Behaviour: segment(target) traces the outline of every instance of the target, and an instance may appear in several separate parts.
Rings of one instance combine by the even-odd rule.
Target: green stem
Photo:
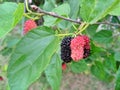
[[[28,0],[25,0],[26,8],[28,12],[32,13],[31,9],[30,11],[28,5]]]
[[[28,18],[34,20],[36,19],[32,17],[31,17],[25,13],[23,15]]]
[[[83,32],[89,25],[90,24],[86,24],[80,31],[79,33]]]
[[[60,29],[58,27],[57,30],[59,33],[62,33]]]
[[[74,24],[72,24],[73,28],[77,31],[78,30]]]
[[[39,17],[45,15],[43,13],[39,13],[33,12],[29,9],[28,5],[28,1],[26,0],[25,0],[26,8],[28,12],[26,16],[25,14],[25,16],[34,20],[38,19],[40,18],[37,18],[33,19],[33,18],[28,15],[31,14],[35,15]]]
[[[83,22],[79,27],[78,29],[79,31],[83,28],[86,23]]]
[[[39,13],[31,12],[30,14],[36,15],[39,16],[43,16],[44,14],[43,13]]]
[[[58,34],[54,36],[64,36],[73,35],[73,33],[69,33],[67,34]]]
[[[77,31],[77,35],[84,31],[89,25],[89,24],[84,23],[82,27],[80,29],[78,33]]]

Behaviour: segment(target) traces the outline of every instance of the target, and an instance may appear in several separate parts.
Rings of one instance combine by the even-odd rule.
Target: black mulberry
[[[67,62],[71,62],[72,58],[71,57],[71,50],[70,45],[72,38],[73,37],[67,37],[63,38],[63,39],[61,43],[61,58],[64,62],[69,63]]]
[[[90,56],[90,49],[85,49],[84,47],[84,53],[83,58],[88,58],[86,57]]]

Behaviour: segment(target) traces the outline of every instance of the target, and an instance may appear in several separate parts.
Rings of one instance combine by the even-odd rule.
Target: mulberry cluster
[[[79,35],[73,38],[71,37],[66,37],[62,40],[61,47],[61,58],[64,62],[68,63],[69,62],[73,59],[74,61],[78,61],[84,58],[87,58],[90,54],[90,40],[88,36],[84,35]]]
[[[72,38],[73,37],[66,37],[62,40],[61,45],[61,59],[65,62],[67,63],[71,61],[72,60],[71,55],[71,50],[70,45]]]
[[[63,60],[62,69],[64,70],[66,68],[66,64],[65,63],[71,62],[73,60],[74,61],[78,61],[84,58],[87,58],[90,54],[90,40],[88,36],[84,35],[79,35],[73,38],[71,37],[66,37],[62,40],[61,45],[61,59]]]

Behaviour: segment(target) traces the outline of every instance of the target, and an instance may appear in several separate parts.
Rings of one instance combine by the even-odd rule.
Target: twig
[[[113,26],[117,26],[120,27],[120,24],[116,23],[112,23],[106,22],[97,22],[94,24],[105,24]]]
[[[39,13],[43,13],[47,15],[51,16],[62,19],[72,22],[79,24],[81,24],[81,22],[79,21],[68,18],[66,18],[62,16],[60,16],[53,12],[47,12],[39,9]]]
[[[38,13],[42,13],[46,15],[47,15],[57,18],[63,19],[67,21],[73,22],[79,24],[83,23],[79,20],[75,20],[61,16],[53,12],[49,12],[45,11],[34,5],[31,5],[31,7],[33,10],[37,10]]]
[[[41,9],[35,5],[31,5],[30,7],[34,10],[41,14],[42,13],[46,15],[52,16],[53,17],[62,19],[68,21],[73,22],[79,24],[83,23],[79,20],[75,20],[61,16],[57,14],[54,12],[48,12]],[[120,24],[115,23],[103,22],[97,22],[93,24],[104,24],[113,26],[117,26],[120,27]]]

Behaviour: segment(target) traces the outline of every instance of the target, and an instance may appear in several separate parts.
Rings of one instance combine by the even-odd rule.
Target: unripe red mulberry
[[[2,76],[0,76],[0,81],[3,81],[4,80]]]
[[[84,35],[81,36],[84,38],[85,42],[85,44],[89,44],[90,42],[90,40],[88,36]]]
[[[78,36],[71,40],[71,45],[70,43],[71,51],[71,56],[74,61],[78,61],[83,58],[84,50],[85,41],[83,37],[79,35],[80,36]]]
[[[35,21],[31,19],[27,20],[24,24],[24,27],[23,34],[25,34],[31,30],[37,27],[37,25]]]
[[[90,40],[88,36],[84,35],[80,35],[71,40],[71,45],[70,43],[71,51],[71,56],[74,61],[78,61],[89,56],[90,54]]]
[[[67,67],[66,63],[63,62],[62,65],[62,70],[66,70]]]
[[[77,48],[79,49],[75,48],[77,49],[72,49],[72,53],[71,56],[74,61],[78,61],[82,59],[84,54],[84,48],[82,47]]]

